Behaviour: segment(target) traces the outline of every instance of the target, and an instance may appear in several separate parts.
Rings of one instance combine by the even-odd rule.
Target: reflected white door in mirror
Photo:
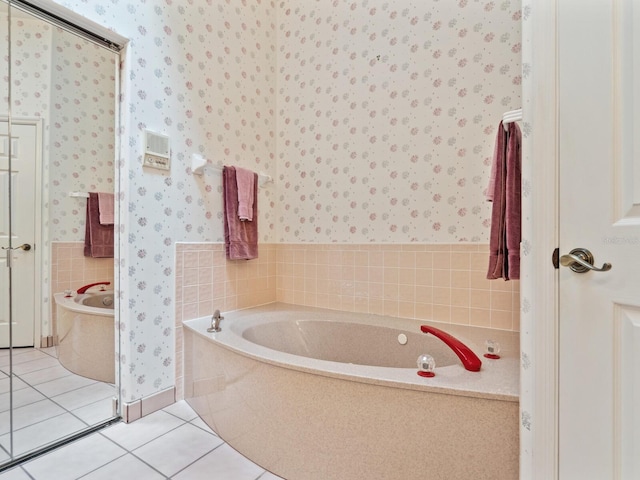
[[[41,165],[41,120],[12,120],[11,129],[11,144],[9,144],[9,124],[4,118],[0,123],[0,198],[8,199],[11,185],[12,236],[9,243],[9,212],[7,208],[3,208],[0,214],[0,246],[7,249],[10,243],[13,248],[11,254],[13,304],[12,347],[34,346],[34,330],[36,314],[39,306],[35,300],[38,287],[36,283],[36,251],[34,247],[36,240],[36,226],[40,224],[39,210],[35,206],[40,204],[39,193],[36,187]],[[10,346],[8,300],[9,268],[3,268],[0,277],[0,348],[6,348]],[[7,251],[3,250],[1,255],[3,266],[7,261]],[[9,153],[11,153],[11,170],[9,173]],[[18,248],[22,245],[29,245],[30,248]]]

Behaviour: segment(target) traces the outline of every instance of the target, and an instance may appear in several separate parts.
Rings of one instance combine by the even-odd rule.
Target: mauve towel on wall
[[[224,212],[225,247],[227,258],[232,260],[245,259],[253,259],[258,257],[258,246],[257,189],[258,183],[257,174],[254,173],[254,182],[253,221],[241,221],[238,216],[238,192],[236,176],[236,172],[234,167],[225,166],[223,170],[223,190]]]
[[[98,258],[113,258],[114,254],[114,224],[102,225],[100,222],[100,217],[98,201],[98,194],[94,192],[90,192],[87,200],[85,238],[84,256]]]
[[[521,207],[521,133],[517,123],[509,123],[506,133],[501,122],[498,128],[490,188],[493,187],[493,191],[488,193],[489,200],[493,201],[491,225],[489,267],[487,275],[487,279],[494,279],[503,278],[507,280],[520,278]]]

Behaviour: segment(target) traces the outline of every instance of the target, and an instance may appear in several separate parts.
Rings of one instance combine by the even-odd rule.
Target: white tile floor
[[[277,480],[281,478],[266,471],[241,455],[217,437],[195,413],[186,402],[181,401],[130,424],[118,423],[14,468],[0,475],[0,480],[72,480],[76,479],[91,480],[146,480],[165,479],[188,480]]]
[[[20,455],[82,430],[112,417],[112,399],[115,395],[115,386],[76,375],[62,367],[57,360],[55,347],[47,349],[19,348],[13,349],[13,447],[14,455]],[[8,350],[0,350],[0,463],[9,458],[9,368]]]

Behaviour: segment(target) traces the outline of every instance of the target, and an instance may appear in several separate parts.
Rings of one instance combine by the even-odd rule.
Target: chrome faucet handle
[[[208,333],[221,332],[220,321],[225,318],[220,314],[220,310],[216,309],[213,314],[211,320],[211,325],[207,330]]]

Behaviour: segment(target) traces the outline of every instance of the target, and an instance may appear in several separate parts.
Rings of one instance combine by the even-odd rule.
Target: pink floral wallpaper
[[[521,70],[520,2],[466,1],[327,1],[319,2],[284,0],[278,4],[278,177],[280,186],[278,208],[278,240],[288,242],[488,242],[490,208],[483,196],[487,181],[496,128],[504,111],[520,108]]]
[[[202,178],[190,175],[190,156],[200,152],[213,163],[232,164],[266,172],[276,179],[275,185],[259,190],[261,241],[267,243],[310,242],[383,243],[487,241],[489,207],[483,199],[496,127],[504,110],[520,107],[519,0],[492,1],[330,0],[167,0],[160,2],[113,0],[56,0],[61,5],[130,39],[124,59],[122,109],[125,114],[118,184],[122,208],[120,268],[127,279],[119,292],[124,313],[120,323],[123,401],[130,402],[175,385],[174,313],[175,301],[174,243],[179,242],[219,242],[223,240],[220,175],[209,169]],[[168,172],[145,169],[141,164],[141,133],[146,128],[171,137],[172,169]]]

